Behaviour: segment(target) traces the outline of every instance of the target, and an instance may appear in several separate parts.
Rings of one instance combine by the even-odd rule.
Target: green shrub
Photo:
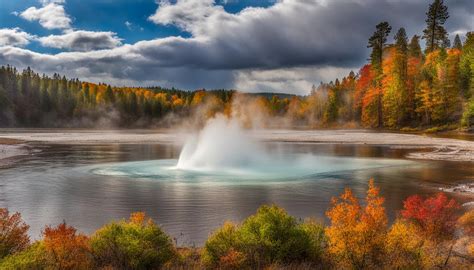
[[[206,264],[211,267],[218,267],[223,268],[224,264],[228,265],[233,264],[239,265],[239,268],[257,268],[276,263],[287,263],[300,262],[311,259],[319,261],[324,247],[324,231],[321,225],[314,222],[300,223],[293,217],[287,214],[283,209],[276,206],[261,206],[255,215],[248,217],[239,227],[228,222],[221,228],[216,231],[208,240],[205,245],[203,257]]]
[[[240,249],[240,242],[238,229],[236,225],[230,222],[226,222],[223,226],[213,233],[206,241],[203,256],[203,260],[205,264],[213,266],[221,266],[220,264],[221,258],[225,257],[235,249]]]
[[[133,213],[128,222],[123,220],[119,222],[114,222],[106,225],[94,233],[90,242],[92,251],[97,267],[109,267],[121,269],[150,269],[159,268],[174,258],[176,252],[171,239],[150,219],[145,217],[144,213]]]
[[[43,269],[47,269],[46,253],[45,248],[43,242],[36,242],[25,250],[6,257],[0,262],[0,269],[13,269],[22,270]]]
[[[316,262],[320,262],[324,254],[327,243],[327,241],[325,233],[325,229],[323,224],[312,219],[308,219],[301,225],[302,229],[310,240],[309,251],[310,249],[309,256],[311,260]]]

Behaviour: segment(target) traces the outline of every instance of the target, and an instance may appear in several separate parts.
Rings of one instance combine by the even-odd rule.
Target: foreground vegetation
[[[415,129],[435,127],[432,131],[462,127],[470,130],[474,125],[474,32],[467,32],[463,42],[457,34],[451,47],[444,25],[449,16],[448,9],[442,0],[435,0],[428,8],[425,29],[422,36],[414,35],[409,41],[404,28],[398,29],[393,37],[393,43],[388,42],[392,29],[388,22],[380,22],[367,44],[371,50],[370,61],[357,72],[351,72],[343,79],[314,87],[308,97],[276,94],[255,95],[243,94],[232,90],[198,91],[191,92],[157,87],[144,88],[134,87],[113,87],[109,85],[84,82],[55,74],[51,77],[38,74],[28,68],[19,73],[13,66],[0,67],[0,126],[54,127],[135,126],[170,126],[189,118],[193,118],[191,122],[202,122],[219,112],[240,117],[251,122],[258,118],[258,124],[287,126],[302,125],[316,127],[338,126],[351,127],[373,127],[411,130]],[[420,38],[426,41],[424,52],[420,45]],[[281,89],[282,92],[292,92],[292,89]]]
[[[0,269],[437,269],[470,269],[474,261],[474,208],[458,217],[460,205],[442,193],[426,198],[415,195],[406,199],[397,219],[389,227],[383,203],[384,199],[371,179],[365,200],[361,203],[348,188],[339,198],[333,198],[332,205],[326,214],[330,222],[328,226],[311,219],[302,221],[293,217],[277,206],[261,206],[255,215],[249,217],[239,224],[228,222],[211,234],[202,248],[175,247],[171,237],[167,235],[149,218],[143,212],[133,213],[129,219],[109,223],[89,236],[77,232],[75,228],[64,222],[55,227],[45,226],[41,239],[32,243],[27,233],[29,226],[23,222],[19,213],[10,214],[7,209],[0,209]]]

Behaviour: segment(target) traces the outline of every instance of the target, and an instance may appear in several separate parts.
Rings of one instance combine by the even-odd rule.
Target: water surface
[[[311,216],[323,220],[331,198],[343,192],[345,187],[351,187],[358,197],[363,197],[369,178],[373,177],[386,199],[386,206],[391,218],[401,206],[404,198],[415,193],[430,194],[436,191],[435,186],[472,180],[474,169],[471,163],[404,160],[407,150],[361,145],[341,145],[271,143],[264,145],[275,157],[310,157],[303,167],[291,172],[291,164],[266,168],[265,176],[248,173],[238,176],[234,174],[197,173],[168,171],[163,170],[173,168],[182,147],[170,144],[136,145],[131,144],[95,145],[36,145],[41,151],[16,163],[13,167],[0,170],[0,207],[7,207],[12,211],[19,211],[30,226],[32,236],[37,238],[44,224],[56,224],[64,220],[85,233],[90,233],[109,221],[128,217],[131,212],[144,211],[154,219],[181,244],[192,245],[201,245],[211,231],[227,220],[239,221],[255,212],[260,205],[275,203],[287,209],[290,214],[303,218]],[[470,199],[460,197],[461,202]]]

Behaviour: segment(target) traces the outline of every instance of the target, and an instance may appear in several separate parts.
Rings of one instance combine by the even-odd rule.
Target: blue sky
[[[49,74],[57,73],[87,81],[108,83],[119,86],[144,86],[157,85],[189,90],[200,89],[235,89],[251,92],[280,92],[306,94],[311,90],[312,85],[330,81],[348,74],[352,70],[356,72],[368,59],[367,40],[379,22],[388,20],[393,30],[388,41],[392,43],[394,33],[401,27],[405,27],[409,36],[416,34],[421,35],[425,25],[425,14],[431,1],[423,0],[73,0],[0,0],[0,65],[12,65],[20,69],[30,67],[38,72]],[[474,29],[474,6],[471,0],[448,0],[447,4],[450,16],[445,26],[452,40],[457,33],[463,39],[466,33]]]
[[[127,43],[131,44],[141,40],[147,40],[171,36],[177,36],[190,37],[189,33],[178,28],[172,25],[165,26],[156,24],[147,19],[157,10],[157,4],[155,0],[69,0],[64,3],[65,12],[73,18],[72,27],[77,29],[93,31],[111,31],[117,33],[117,36],[123,39],[123,43]],[[14,14],[17,12],[20,13],[30,7],[36,7],[40,8],[43,5],[37,0],[0,0],[0,28],[11,28],[18,27],[26,32],[40,36],[55,34],[60,34],[62,30],[56,29],[45,29],[35,21],[30,22]],[[267,7],[274,4],[274,0],[222,0],[215,3],[223,6],[228,13],[236,13],[247,7]],[[42,46],[34,41],[24,47],[38,52],[51,53],[57,53],[61,50]],[[129,27],[125,24],[130,22]]]

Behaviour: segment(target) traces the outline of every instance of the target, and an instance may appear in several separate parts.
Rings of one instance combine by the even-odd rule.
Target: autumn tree
[[[92,257],[90,251],[89,241],[88,237],[82,234],[78,234],[76,229],[74,227],[70,226],[64,222],[55,227],[47,226],[43,232],[43,242],[46,253],[46,260],[48,265],[54,269],[90,269],[92,265]]]
[[[384,119],[385,125],[392,128],[400,126],[407,117],[408,102],[411,102],[411,98],[408,94],[407,84],[408,52],[408,39],[404,28],[400,28],[395,36],[395,46],[391,48],[387,49],[386,56],[383,62],[383,71],[385,75],[382,80],[382,84],[384,89],[383,103]]]
[[[23,250],[29,246],[30,240],[28,234],[27,234],[29,227],[22,219],[20,213],[16,213],[10,214],[7,208],[0,208],[0,260],[6,256]]]
[[[404,106],[410,123],[416,123],[418,119],[416,112],[417,106],[416,97],[416,93],[419,92],[421,79],[422,79],[421,68],[423,64],[423,55],[419,41],[420,36],[414,35],[410,41],[408,48],[407,70],[406,87],[406,92],[407,98],[406,102]]]
[[[361,269],[381,267],[383,261],[384,251],[384,243],[387,231],[387,219],[383,205],[384,199],[380,196],[378,188],[374,185],[373,180],[370,180],[366,198],[365,207],[361,206],[356,198],[350,189],[346,189],[344,193],[338,198],[333,198],[331,207],[326,214],[331,222],[330,226],[326,228],[326,233],[329,242],[328,251],[330,256],[342,267]]]
[[[466,40],[463,46],[461,59],[460,60],[460,83],[461,91],[467,100],[464,105],[464,111],[461,124],[465,127],[469,128],[474,126],[474,32],[468,32],[466,36]]]
[[[419,90],[416,94],[417,96],[417,111],[423,115],[425,123],[429,124],[436,123],[448,123],[460,118],[461,108],[461,95],[459,87],[459,73],[460,51],[455,49],[449,49],[447,50],[441,49],[427,54],[425,62],[422,68],[423,76],[423,80],[420,85]]]
[[[444,26],[445,22],[449,17],[448,9],[443,0],[434,0],[433,4],[430,4],[428,12],[426,14],[427,17],[425,21],[427,25],[423,32],[423,37],[426,41],[426,48],[425,50],[427,54],[436,50],[443,47],[447,42],[448,38],[448,34]]]

